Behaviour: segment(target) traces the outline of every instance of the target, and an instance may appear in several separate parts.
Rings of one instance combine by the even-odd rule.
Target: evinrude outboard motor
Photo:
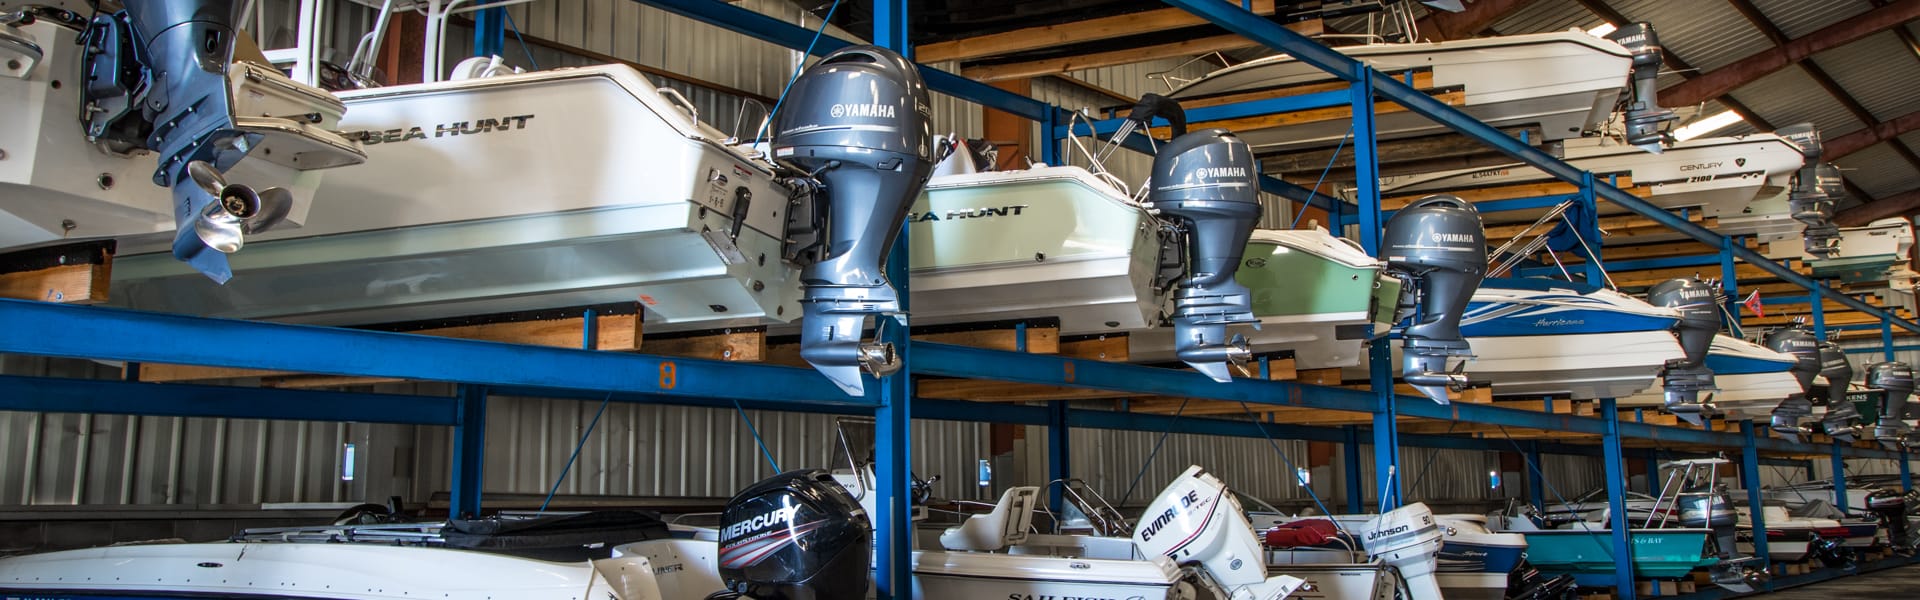
[[[1175,224],[1185,237],[1188,257],[1186,278],[1178,283],[1172,317],[1175,328],[1175,353],[1181,360],[1219,382],[1231,380],[1229,363],[1242,364],[1252,357],[1243,337],[1228,338],[1225,331],[1230,324],[1258,322],[1251,309],[1251,292],[1234,279],[1248,240],[1261,214],[1256,166],[1250,146],[1224,129],[1209,129],[1183,134],[1160,148],[1155,156],[1147,205]]]
[[[1899,450],[1910,427],[1905,422],[1907,400],[1914,390],[1914,375],[1911,366],[1904,362],[1889,361],[1871,364],[1866,367],[1865,384],[1868,389],[1882,390],[1879,418],[1874,429],[1874,436],[1886,448]]]
[[[1777,130],[1776,134],[1784,138],[1798,149],[1803,158],[1803,166],[1793,175],[1788,197],[1790,216],[1804,225],[1804,242],[1807,253],[1824,259],[1838,251],[1839,235],[1837,226],[1831,221],[1835,204],[1844,193],[1838,169],[1821,161],[1823,156],[1823,140],[1817,128],[1812,123],[1801,123]]]
[[[233,276],[225,254],[239,250],[246,235],[266,230],[286,218],[293,201],[291,193],[281,188],[258,190],[225,181],[224,173],[247,155],[262,138],[236,127],[227,71],[233,58],[241,3],[228,0],[126,2],[125,11],[95,15],[84,38],[88,54],[81,112],[88,138],[119,154],[148,149],[159,155],[153,183],[171,188],[177,231],[172,248],[174,256],[221,284]]]
[[[785,108],[775,116],[773,156],[780,164],[807,174],[790,180],[791,187],[811,190],[811,210],[795,210],[796,214],[825,214],[823,229],[819,218],[798,224],[796,240],[812,238],[811,262],[803,271],[802,357],[852,396],[863,393],[862,369],[884,376],[900,366],[890,345],[860,343],[867,316],[893,315],[905,326],[899,297],[880,264],[892,247],[912,202],[921,193],[933,167],[928,93],[916,67],[892,51],[872,46],[852,46],[833,52],[809,67],[790,87]]]
[[[1812,333],[1797,327],[1788,327],[1769,332],[1764,336],[1763,345],[1774,351],[1796,356],[1797,362],[1789,371],[1797,380],[1801,391],[1791,395],[1772,411],[1772,429],[1791,440],[1798,441],[1811,432],[1801,422],[1812,415],[1812,405],[1808,397],[1813,378],[1821,371],[1819,341]]]
[[[1881,526],[1886,529],[1888,545],[1897,551],[1911,552],[1915,544],[1909,522],[1911,506],[1910,495],[1895,490],[1879,489],[1868,494],[1866,498],[1867,509],[1881,521]]]
[[[1819,374],[1827,380],[1826,394],[1823,400],[1826,410],[1822,423],[1824,430],[1836,439],[1851,442],[1859,432],[1859,412],[1847,398],[1847,389],[1855,372],[1843,349],[1836,342],[1824,341],[1819,345],[1822,370]]]
[[[1662,125],[1677,118],[1673,111],[1658,105],[1658,87],[1657,80],[1663,60],[1663,52],[1654,29],[1649,23],[1635,22],[1621,26],[1606,38],[1622,45],[1632,53],[1631,87],[1633,92],[1624,109],[1628,142],[1649,152],[1661,153],[1668,134],[1662,129]]]
[[[872,534],[869,518],[855,499],[824,470],[814,469],[785,472],[750,486],[732,498],[723,510],[717,557],[720,576],[728,589],[747,598],[762,600],[824,600],[865,597],[871,584]]]
[[[1402,330],[1404,360],[1403,379],[1431,399],[1442,404],[1448,403],[1448,390],[1466,386],[1467,375],[1446,369],[1450,358],[1471,356],[1471,348],[1460,332],[1460,319],[1486,272],[1486,238],[1481,219],[1473,205],[1449,194],[1427,196],[1396,212],[1384,227],[1382,244],[1389,274],[1405,281],[1396,322],[1417,305],[1416,322]]]
[[[1720,307],[1722,296],[1718,288],[1695,277],[1685,277],[1664,281],[1652,287],[1647,294],[1648,302],[1656,306],[1676,309],[1682,315],[1673,328],[1684,353],[1683,358],[1666,361],[1662,375],[1665,394],[1665,407],[1668,412],[1697,425],[1701,423],[1703,413],[1711,414],[1713,408],[1700,400],[1700,392],[1714,390],[1714,373],[1704,364],[1714,339],[1721,327]]]

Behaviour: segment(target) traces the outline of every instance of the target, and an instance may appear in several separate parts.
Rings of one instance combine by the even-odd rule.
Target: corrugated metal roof
[[[1920,109],[1920,94],[1916,94],[1915,82],[1920,80],[1920,59],[1892,32],[1883,32],[1851,44],[1816,55],[1813,60],[1851,95],[1879,120],[1885,121]]]
[[[1575,27],[1588,30],[1605,22],[1574,0],[1536,0],[1494,23],[1491,28],[1504,35],[1557,31]]]
[[[1834,162],[1841,167],[1845,178],[1876,199],[1912,189],[1916,180],[1920,180],[1920,171],[1904,159],[1888,144],[1882,143],[1840,158]]]
[[[1614,0],[1609,4],[1628,18],[1653,23],[1663,46],[1695,68],[1710,70],[1771,47],[1771,42],[1729,3],[1717,0],[1681,2],[1669,0]]]
[[[1753,4],[1790,38],[1800,37],[1871,9],[1871,4],[1866,0],[1752,0]]]
[[[1866,125],[1852,116],[1829,94],[1825,93],[1803,69],[1792,67],[1774,73],[1734,90],[1733,96],[1777,127],[1804,122],[1814,123],[1829,138],[1862,128]]]

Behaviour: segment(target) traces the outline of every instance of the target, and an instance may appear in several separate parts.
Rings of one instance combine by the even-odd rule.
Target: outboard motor
[[[1853,376],[1854,371],[1843,349],[1835,342],[1825,341],[1820,344],[1821,374],[1827,381],[1826,394],[1822,401],[1826,408],[1826,413],[1822,421],[1823,429],[1830,435],[1839,440],[1851,442],[1858,433],[1860,413],[1847,398],[1847,390]]]
[[[1250,146],[1231,133],[1221,129],[1209,129],[1183,134],[1160,148],[1154,160],[1147,205],[1169,221],[1184,235],[1188,257],[1186,278],[1178,282],[1172,319],[1175,329],[1175,353],[1181,360],[1215,380],[1225,382],[1231,380],[1229,363],[1244,364],[1252,357],[1243,336],[1226,337],[1227,325],[1258,322],[1251,309],[1251,292],[1234,278],[1252,231],[1262,212],[1258,199],[1257,169]]]
[[[1812,333],[1797,327],[1788,327],[1769,332],[1764,336],[1763,345],[1772,350],[1795,356],[1798,362],[1789,370],[1799,384],[1801,392],[1790,395],[1772,413],[1772,429],[1793,441],[1798,441],[1811,432],[1801,422],[1812,415],[1812,405],[1808,397],[1813,378],[1821,371],[1819,341]]]
[[[115,153],[151,150],[159,156],[153,183],[171,188],[177,231],[172,248],[175,257],[222,284],[233,276],[225,254],[239,250],[246,235],[263,231],[284,220],[293,204],[292,194],[278,187],[257,191],[248,186],[227,183],[224,174],[261,142],[262,134],[244,131],[236,125],[229,76],[242,3],[226,0],[202,0],[175,2],[127,2],[122,12],[97,14],[89,24],[84,39],[87,55],[82,117],[88,138]]]
[[[1810,123],[1802,123],[1779,129],[1776,133],[1794,145],[1802,153],[1803,165],[1793,176],[1788,198],[1791,217],[1804,225],[1804,243],[1807,254],[1826,259],[1839,250],[1839,229],[1832,221],[1835,203],[1845,194],[1837,167],[1821,162],[1823,154],[1823,140],[1817,128]]]
[[[1450,357],[1469,357],[1472,351],[1460,332],[1460,319],[1486,272],[1486,238],[1481,219],[1473,205],[1451,195],[1442,194],[1425,197],[1396,212],[1385,226],[1382,242],[1388,273],[1405,281],[1396,322],[1418,307],[1415,323],[1403,329],[1404,380],[1434,401],[1447,404],[1449,388],[1460,389],[1468,383],[1466,374],[1447,370]]]
[[[1662,48],[1652,25],[1645,22],[1635,22],[1621,26],[1606,38],[1624,46],[1632,55],[1631,87],[1633,92],[1624,109],[1628,143],[1653,153],[1661,153],[1668,133],[1662,129],[1662,125],[1678,118],[1673,111],[1658,105],[1658,74],[1664,58]]]
[[[1437,525],[1432,510],[1420,501],[1387,512],[1368,521],[1364,528],[1364,546],[1370,558],[1379,560],[1396,569],[1410,593],[1411,599],[1442,598],[1436,575],[1440,550],[1444,544],[1444,534]]]
[[[717,559],[720,577],[729,590],[746,598],[762,600],[823,600],[866,597],[870,586],[873,535],[869,519],[856,500],[824,470],[814,469],[786,472],[754,484],[733,497],[723,509]]]
[[[1867,388],[1883,391],[1879,408],[1879,419],[1874,429],[1874,435],[1886,448],[1899,450],[1910,428],[1905,422],[1907,400],[1914,390],[1914,375],[1911,366],[1904,362],[1890,361],[1871,364],[1866,367],[1865,384]]]
[[[1676,495],[1675,503],[1679,512],[1678,521],[1681,527],[1710,529],[1717,547],[1719,562],[1712,566],[1709,574],[1712,582],[1724,588],[1742,592],[1751,592],[1756,584],[1766,580],[1765,572],[1747,567],[1758,558],[1742,556],[1737,552],[1738,516],[1727,488],[1711,478],[1703,482],[1694,480],[1696,473],[1690,468],[1682,488]]]
[[[893,315],[905,326],[899,295],[884,273],[881,262],[892,247],[912,202],[921,193],[933,167],[928,93],[916,67],[893,51],[873,46],[852,46],[833,52],[812,65],[795,80],[774,126],[773,157],[781,164],[807,175],[789,179],[790,187],[803,190],[801,202],[812,205],[794,214],[823,214],[825,218],[795,224],[797,244],[808,247],[803,279],[802,357],[850,395],[863,394],[862,369],[880,376],[900,368],[892,346],[882,343],[863,344],[861,340],[867,316]]]
[[[1684,358],[1667,361],[1662,374],[1665,394],[1665,409],[1695,425],[1701,424],[1703,413],[1711,415],[1712,407],[1700,399],[1700,392],[1714,390],[1714,373],[1704,364],[1715,337],[1721,327],[1720,307],[1722,296],[1718,288],[1695,277],[1669,279],[1656,285],[1648,291],[1647,299],[1650,304],[1678,310],[1682,316],[1673,328],[1684,352]]]
[[[1879,489],[1868,494],[1866,498],[1867,509],[1881,521],[1881,525],[1887,532],[1888,545],[1897,551],[1910,552],[1915,545],[1909,521],[1909,512],[1911,508],[1910,495],[1887,489]]]

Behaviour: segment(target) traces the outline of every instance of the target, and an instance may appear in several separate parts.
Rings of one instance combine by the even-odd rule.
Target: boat
[[[1823,257],[1813,254],[1796,244],[1770,243],[1776,241],[1771,237],[1762,237],[1769,243],[1767,257],[1777,259],[1799,259],[1807,261],[1813,276],[1825,279],[1834,279],[1851,284],[1889,280],[1895,272],[1906,268],[1914,239],[1912,224],[1906,218],[1892,217],[1873,221],[1863,226],[1838,228],[1838,243],[1831,255]]]
[[[1717,333],[1705,362],[1708,369],[1712,371],[1714,388],[1708,395],[1713,410],[1731,420],[1770,419],[1772,411],[1782,400],[1799,389],[1797,381],[1788,371],[1799,359],[1732,336]],[[1659,394],[1648,392],[1620,399],[1619,407],[1662,407],[1664,400]]]
[[[1648,27],[1642,36],[1624,31],[1617,37],[1628,45],[1575,30],[1546,33],[1478,38],[1431,43],[1373,44],[1337,48],[1340,53],[1364,62],[1377,71],[1397,75],[1411,71],[1431,72],[1432,88],[1463,91],[1458,108],[1467,115],[1497,128],[1538,126],[1542,142],[1575,138],[1600,128],[1617,106],[1634,70],[1636,53],[1659,46]],[[1174,99],[1189,100],[1335,82],[1337,77],[1287,55],[1277,55],[1214,71],[1171,92]],[[1265,152],[1291,151],[1334,146],[1348,134],[1349,124],[1344,118],[1241,131],[1251,144]],[[1375,125],[1378,139],[1388,140],[1447,133],[1445,126],[1408,111],[1376,114]],[[1645,113],[1659,113],[1659,107],[1648,105]]]
[[[1615,567],[1612,530],[1584,522],[1573,529],[1530,529],[1520,524],[1525,517],[1495,517],[1491,522],[1496,531],[1519,533],[1526,538],[1527,548],[1526,560],[1543,572],[1553,574],[1613,574]],[[1629,542],[1634,572],[1640,578],[1684,578],[1695,568],[1718,564],[1719,558],[1702,555],[1712,532],[1709,528],[1635,528],[1630,530]]]
[[[245,36],[235,32],[240,3],[213,5],[136,3],[120,13],[99,12],[89,16],[58,8],[28,7],[0,29],[0,57],[8,67],[0,76],[0,97],[9,110],[0,125],[0,145],[10,153],[0,169],[0,253],[44,250],[55,255],[77,243],[113,242],[119,254],[148,252],[190,263],[176,268],[213,285],[232,277],[226,258],[268,229],[292,230],[308,222],[324,172],[366,161],[366,155],[350,140],[336,133],[345,107],[324,90],[297,83],[273,68]],[[152,85],[144,80],[149,74],[174,70],[187,74]],[[113,61],[112,76],[86,75],[96,61]],[[89,85],[60,85],[84,79]]]
[[[1766,530],[1767,555],[1769,559],[1784,562],[1797,562],[1807,557],[1811,547],[1820,537],[1819,530],[1839,528],[1838,522],[1824,519],[1805,519],[1792,517],[1784,506],[1762,506],[1762,515]],[[1740,514],[1738,545],[1740,553],[1754,554],[1754,533],[1751,521],[1751,511],[1749,507],[1742,506],[1737,508]],[[1843,538],[1846,532],[1842,528],[1839,533]]]
[[[1822,371],[1820,340],[1811,332],[1799,326],[1792,326],[1767,332],[1762,338],[1762,343],[1769,349],[1796,357],[1798,362],[1788,371],[1796,379],[1797,389],[1785,399],[1773,410],[1771,428],[1788,439],[1800,440],[1810,433],[1810,428],[1803,423],[1813,415],[1813,404],[1809,396],[1814,378]]]
[[[1509,533],[1496,533],[1488,529],[1488,516],[1473,514],[1436,514],[1436,521],[1446,534],[1439,555],[1438,584],[1447,600],[1504,600],[1510,585],[1510,576],[1520,565],[1529,550],[1524,535]]]

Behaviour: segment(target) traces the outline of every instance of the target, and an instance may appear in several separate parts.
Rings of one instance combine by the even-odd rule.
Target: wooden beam
[[[1869,121],[1869,127],[1828,139],[1823,144],[1823,159],[1829,162],[1865,149],[1879,143],[1896,140],[1900,135],[1920,129],[1920,112],[1913,112],[1878,123]]]
[[[5,298],[71,304],[94,304],[108,301],[114,246],[109,242],[103,242],[28,250],[0,257],[0,264],[11,271],[0,274],[0,298]]]
[[[1427,15],[1416,21],[1416,29],[1425,38],[1431,41],[1459,40],[1474,37],[1485,31],[1495,22],[1516,10],[1530,4],[1533,0],[1476,0],[1466,5],[1465,11],[1454,13],[1430,9]]]
[[[1724,95],[1739,87],[1821,52],[1857,41],[1873,34],[1896,27],[1920,17],[1920,0],[1901,0],[1839,22],[1807,35],[1749,56],[1661,91],[1659,97],[1662,106],[1691,106]]]
[[[1232,131],[1254,130],[1325,121],[1348,120],[1352,118],[1351,106],[1332,107],[1223,120],[1192,123],[1189,127],[1193,130],[1205,128],[1220,128]],[[1464,103],[1465,91],[1438,93],[1433,98],[1446,104],[1456,106]],[[1390,101],[1376,102],[1374,110],[1376,115],[1407,111],[1405,107]],[[1170,135],[1170,129],[1163,127],[1156,127],[1151,130],[1153,136],[1164,139]]]
[[[1139,12],[1022,29],[923,45],[915,48],[915,60],[924,63],[970,60],[1071,45],[1080,43],[1139,35],[1211,24],[1203,18],[1179,8],[1162,8]],[[1275,0],[1253,0],[1253,13],[1264,16],[1271,15],[1275,12]]]
[[[1707,277],[1719,276],[1721,272],[1719,266],[1702,266],[1700,267],[1681,267],[1632,271],[1616,271],[1611,274],[1613,282],[1620,287],[1625,288],[1646,287],[1669,279],[1699,275]],[[1747,282],[1778,279],[1773,274],[1751,264],[1737,264],[1735,268],[1736,277],[1741,283],[1741,294],[1748,293]],[[1806,271],[1806,267],[1798,267],[1795,271]]]
[[[1137,63],[1160,58],[1195,55],[1253,47],[1258,44],[1238,35],[1230,34],[1150,46],[1023,62],[967,67],[963,67],[961,75],[980,81],[989,82],[1010,79],[1061,74],[1079,70]],[[1304,35],[1318,35],[1321,31],[1321,22],[1317,20],[1288,24],[1288,28]]]
[[[1635,214],[1605,217],[1597,219],[1600,228],[1616,235],[1631,235],[1631,232],[1644,228],[1655,227],[1672,230],[1650,218]],[[1526,229],[1531,223],[1491,226],[1484,228],[1488,240],[1506,240]],[[1688,221],[1710,228],[1717,225],[1717,219],[1703,217],[1696,211],[1689,215]]]
[[[1920,188],[1879,199],[1842,211],[1833,220],[1840,226],[1858,226],[1865,225],[1875,220],[1893,217],[1909,217],[1920,210]]]
[[[1444,192],[1474,203],[1499,200],[1575,194],[1579,192],[1579,186],[1571,183],[1553,181],[1551,182],[1518,184],[1492,187],[1484,187]],[[1434,193],[1422,193],[1382,198],[1382,210],[1398,210],[1419,199],[1429,196]],[[1650,195],[1650,187],[1633,185],[1630,177],[1621,176],[1616,185],[1623,191],[1644,198]]]
[[[1234,92],[1181,100],[1180,105],[1187,110],[1199,108],[1279,98],[1300,96],[1318,93],[1350,89],[1350,84],[1340,81],[1334,81],[1241,92]],[[1414,71],[1411,75],[1410,86],[1423,91],[1434,90],[1431,70]],[[1407,81],[1402,75],[1396,74],[1395,78]]]
[[[746,329],[730,330],[701,334],[645,339],[644,344],[648,354],[688,357],[735,362],[760,362],[766,358],[766,333],[764,327]]]

